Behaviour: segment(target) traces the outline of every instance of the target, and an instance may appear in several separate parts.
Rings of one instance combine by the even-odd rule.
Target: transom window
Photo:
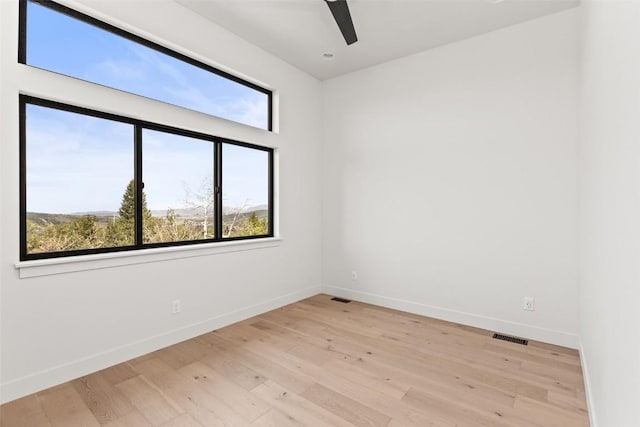
[[[272,130],[271,108],[273,92],[118,28],[51,1],[41,0],[21,0],[21,21],[19,55],[19,62],[29,65],[186,108],[266,130]]]

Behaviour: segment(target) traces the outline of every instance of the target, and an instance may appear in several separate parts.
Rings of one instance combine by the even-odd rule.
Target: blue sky
[[[267,95],[161,53],[32,2],[28,4],[27,44],[27,64],[35,66],[137,94],[265,129],[267,125]]]
[[[94,27],[32,3],[28,3],[27,64],[35,66],[262,128],[266,128],[266,95]],[[27,109],[27,210],[35,212],[66,213],[118,209],[126,185],[133,176],[133,129],[131,125],[30,105]],[[212,174],[212,143],[159,132],[145,131],[143,138],[143,171],[148,207],[154,210],[185,207],[188,192],[197,193]],[[267,204],[267,152],[225,145],[223,178],[224,182],[223,198],[225,207]]]

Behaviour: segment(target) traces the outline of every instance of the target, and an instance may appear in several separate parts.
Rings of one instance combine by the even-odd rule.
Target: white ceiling
[[[349,5],[359,41],[351,46],[347,46],[324,0],[175,0],[184,6],[252,43],[268,51],[304,71],[322,80],[330,78],[424,50],[470,37],[577,6],[579,0],[349,0]],[[336,56],[330,62],[322,57],[324,52],[331,52]]]

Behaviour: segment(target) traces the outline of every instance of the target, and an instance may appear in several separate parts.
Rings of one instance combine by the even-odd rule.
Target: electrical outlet
[[[358,276],[357,271],[352,271],[351,274],[351,279],[354,281],[358,280]]]
[[[173,314],[177,314],[181,312],[181,302],[179,299],[177,300],[172,301],[171,308],[171,313]]]
[[[523,309],[529,311],[535,311],[535,299],[532,297],[524,297],[523,302]]]

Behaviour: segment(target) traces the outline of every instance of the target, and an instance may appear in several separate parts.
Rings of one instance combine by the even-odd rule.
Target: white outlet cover
[[[175,314],[180,313],[181,309],[181,301],[179,300],[176,300],[172,301],[172,314]]]
[[[523,302],[523,309],[529,311],[535,311],[535,298],[531,297],[524,297]]]

